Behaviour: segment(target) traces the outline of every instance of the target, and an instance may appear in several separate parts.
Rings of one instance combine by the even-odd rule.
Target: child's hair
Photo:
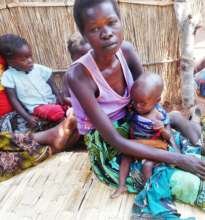
[[[69,52],[71,55],[77,52],[78,52],[78,48],[82,45],[83,45],[87,42],[85,40],[79,32],[77,32],[72,35],[70,37],[67,43],[67,47]]]
[[[13,34],[6,34],[1,36],[0,37],[0,54],[5,60],[10,59],[15,56],[15,55],[20,48],[25,45],[28,45],[28,43],[25,39]]]
[[[160,75],[156,73],[150,72],[146,72],[142,74],[134,83],[131,90],[131,93],[133,93],[140,90],[142,92],[146,92],[148,94],[153,94],[158,88],[162,93],[163,87],[163,81]]]
[[[106,2],[110,2],[112,4],[115,11],[118,17],[120,18],[120,12],[116,0],[75,0],[74,7],[74,18],[80,32],[83,33],[84,29],[84,24],[83,13],[85,10],[86,9],[93,7],[101,3]]]

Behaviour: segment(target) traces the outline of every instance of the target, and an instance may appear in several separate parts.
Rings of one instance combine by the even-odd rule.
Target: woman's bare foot
[[[33,139],[39,143],[40,144],[44,145],[48,145],[51,147],[52,151],[53,154],[64,150],[66,146],[69,142],[69,140],[72,136],[73,134],[76,130],[77,125],[76,118],[73,112],[72,107],[70,110],[70,113],[67,118],[63,121],[57,126],[48,130],[32,134]]]
[[[125,192],[127,192],[127,187],[125,186],[120,186],[115,192],[111,194],[110,198],[112,198],[113,199],[118,197]]]
[[[66,144],[69,144],[69,140],[72,136],[73,135],[75,130],[76,130],[77,124],[76,118],[72,109],[70,108],[69,110],[70,112],[65,120],[59,124],[56,128],[55,132],[53,132],[53,143],[51,147],[55,150],[54,151],[61,151],[66,148]]]

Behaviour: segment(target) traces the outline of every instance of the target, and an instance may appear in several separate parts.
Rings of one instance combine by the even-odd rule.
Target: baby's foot
[[[202,110],[200,105],[197,105],[193,107],[190,109],[190,115],[189,119],[192,121],[197,122],[195,123],[200,124],[202,115]]]
[[[125,186],[121,186],[113,193],[112,193],[110,197],[113,199],[118,197],[125,192],[127,192],[127,187]]]

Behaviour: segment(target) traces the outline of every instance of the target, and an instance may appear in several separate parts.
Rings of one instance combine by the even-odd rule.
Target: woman
[[[89,51],[85,56],[74,62],[67,72],[67,80],[70,89],[72,105],[74,109],[77,119],[77,123],[80,134],[84,135],[90,158],[91,165],[94,172],[100,180],[108,184],[116,187],[118,185],[119,171],[120,152],[132,156],[139,158],[145,158],[149,160],[170,164],[192,173],[196,174],[203,179],[205,178],[205,162],[193,156],[160,150],[156,149],[128,140],[129,134],[128,135],[129,126],[126,120],[126,107],[130,100],[130,89],[133,83],[143,72],[143,68],[133,47],[130,43],[123,41],[123,34],[118,6],[115,0],[76,0],[74,6],[74,17],[79,30],[83,36],[90,44],[93,50]],[[139,192],[142,188],[140,174],[140,169],[139,164],[133,164],[126,182],[129,192]],[[197,193],[203,195],[203,190],[199,190],[201,181],[198,178],[188,183],[194,186],[197,181]],[[177,195],[176,195],[179,200],[189,203],[195,203],[196,197],[189,201]],[[183,181],[183,178],[176,178],[176,182],[174,186]],[[174,175],[168,174],[168,186],[170,186],[170,177]],[[193,142],[197,141],[198,137],[195,134]],[[179,186],[181,193],[185,187]],[[171,212],[175,217],[177,213]],[[174,195],[173,189],[170,194]],[[178,121],[179,125],[183,121]],[[188,175],[196,176],[188,173]],[[174,168],[173,174],[176,170]]]

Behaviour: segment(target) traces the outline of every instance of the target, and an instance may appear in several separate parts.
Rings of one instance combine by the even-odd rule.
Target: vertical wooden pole
[[[194,74],[193,76],[194,68],[194,33],[199,21],[199,18],[193,18],[191,14],[191,10],[189,8],[189,2],[186,0],[176,0],[174,5],[176,17],[177,18],[180,34],[180,41],[181,49],[180,47],[181,53],[180,68],[181,79],[182,93],[182,100],[184,107],[190,108],[191,107],[195,105],[195,99],[194,78]]]

